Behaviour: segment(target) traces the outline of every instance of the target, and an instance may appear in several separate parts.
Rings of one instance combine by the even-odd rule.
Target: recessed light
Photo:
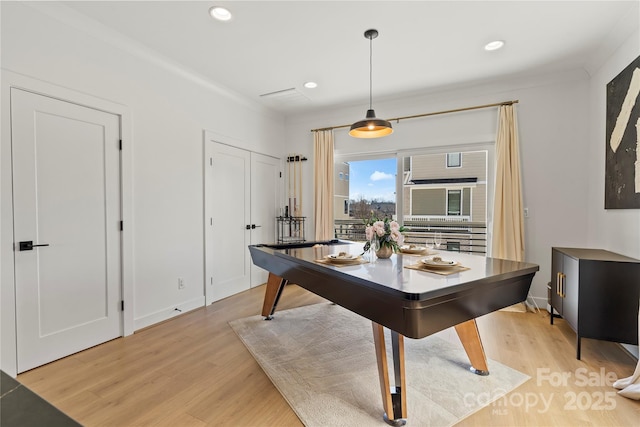
[[[485,45],[484,49],[488,51],[492,51],[497,50],[503,47],[505,43],[501,40],[496,40],[490,42]]]
[[[210,15],[214,18],[221,21],[229,21],[232,17],[232,16],[229,10],[223,7],[218,6],[214,6],[209,9],[209,11]]]
[[[305,82],[303,86],[306,88],[312,89],[317,87],[319,85],[315,82],[309,81],[310,82]]]

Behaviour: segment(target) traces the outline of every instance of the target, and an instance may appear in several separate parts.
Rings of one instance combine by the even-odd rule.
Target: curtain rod
[[[466,111],[487,108],[499,106],[516,104],[520,100],[511,100],[513,101],[508,101],[469,107],[441,111],[421,114],[415,115],[392,118],[386,119],[390,122],[394,121],[398,122],[401,120],[411,119],[430,116],[444,114]],[[310,130],[313,132],[343,128],[350,127],[351,123],[346,125],[342,125],[315,129]]]

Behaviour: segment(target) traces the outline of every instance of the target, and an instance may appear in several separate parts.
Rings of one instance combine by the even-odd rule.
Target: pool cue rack
[[[276,218],[277,226],[277,243],[298,243],[306,241],[305,236],[304,227],[306,217],[279,216]]]
[[[302,168],[303,162],[307,161],[306,157],[300,154],[293,153],[288,155],[286,159],[287,165],[287,185],[286,183],[287,194],[286,203],[284,209],[284,214],[276,218],[277,224],[277,229],[278,243],[299,242],[305,242],[305,218],[303,215],[303,194],[302,190],[303,178],[303,172]]]

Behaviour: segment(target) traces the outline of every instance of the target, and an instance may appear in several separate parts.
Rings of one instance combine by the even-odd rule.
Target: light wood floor
[[[259,287],[146,329],[125,338],[120,338],[19,375],[17,379],[85,426],[301,426],[299,420],[228,325],[227,321],[258,314],[261,308],[264,287]],[[628,400],[613,393],[614,389],[603,383],[600,373],[613,373],[619,377],[631,376],[636,362],[616,344],[592,340],[583,340],[582,361],[575,360],[575,336],[562,319],[550,327],[548,314],[497,312],[478,319],[479,328],[488,357],[530,375],[531,379],[502,399],[465,419],[458,425],[473,426],[522,426],[526,425],[573,426],[640,426],[640,402]],[[294,285],[285,287],[279,310],[317,302],[323,300]],[[565,372],[572,376],[559,386],[546,380],[549,375],[555,379]],[[445,331],[442,335],[455,338],[454,334]],[[590,383],[582,384],[591,372]]]

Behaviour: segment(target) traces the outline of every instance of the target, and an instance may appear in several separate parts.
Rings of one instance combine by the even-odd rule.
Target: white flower
[[[373,238],[374,232],[373,227],[368,225],[365,229],[365,234],[367,241],[369,241]]]
[[[390,235],[392,240],[393,240],[399,244],[400,245],[402,245],[404,241],[404,236],[398,231],[400,230],[392,230]]]
[[[389,223],[391,231],[399,231],[400,227],[400,226],[396,221],[392,221]]]
[[[378,236],[381,237],[385,235],[384,221],[377,221],[373,224],[373,228]]]

